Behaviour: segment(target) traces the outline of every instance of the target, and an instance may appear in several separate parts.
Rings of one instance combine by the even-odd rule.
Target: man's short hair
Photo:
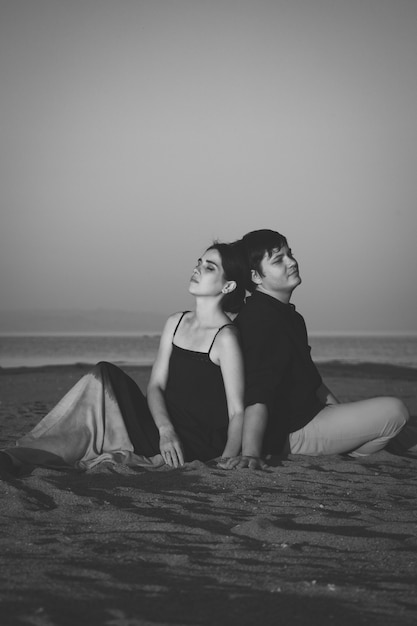
[[[288,245],[286,237],[279,232],[268,229],[260,229],[245,234],[240,241],[243,250],[247,258],[250,269],[257,271],[262,277],[261,263],[265,255],[272,256],[274,251],[279,250],[283,247]],[[251,292],[255,290],[256,285],[251,281],[247,288]]]

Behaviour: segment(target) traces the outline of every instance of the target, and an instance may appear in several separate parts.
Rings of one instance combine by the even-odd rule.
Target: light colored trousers
[[[303,428],[290,434],[287,445],[287,451],[293,454],[309,455],[316,456],[348,453],[352,456],[357,457],[366,456],[382,449],[403,429],[409,418],[408,410],[400,399],[389,397],[379,397],[355,402],[342,404],[328,405],[323,409]]]

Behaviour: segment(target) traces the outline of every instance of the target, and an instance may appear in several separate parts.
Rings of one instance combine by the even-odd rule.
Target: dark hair
[[[246,294],[246,287],[250,279],[250,273],[245,256],[239,242],[227,243],[214,242],[207,250],[217,250],[220,255],[223,269],[226,280],[232,281],[236,281],[236,288],[223,296],[222,305],[223,310],[232,313],[237,313],[243,306]]]
[[[246,233],[238,243],[246,257],[247,263],[249,267],[249,271],[256,270],[262,277],[261,263],[266,253],[271,256],[275,250],[279,250],[283,247],[288,245],[286,237],[279,232],[267,229],[261,229]],[[249,274],[249,280],[246,286],[248,291],[252,292],[256,289],[256,285],[252,281]]]

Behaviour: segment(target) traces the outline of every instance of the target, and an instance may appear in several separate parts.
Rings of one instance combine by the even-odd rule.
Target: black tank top
[[[184,447],[186,461],[197,459],[204,461],[221,455],[226,444],[229,421],[226,397],[221,370],[210,358],[210,353],[218,333],[226,326],[235,326],[231,323],[224,325],[217,330],[207,353],[184,349],[174,344],[174,337],[187,310],[182,315],[174,331],[172,342],[172,352],[170,358],[167,384],[165,392],[165,399],[169,415]]]

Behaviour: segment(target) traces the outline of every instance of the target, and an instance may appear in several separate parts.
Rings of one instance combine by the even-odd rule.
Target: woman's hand
[[[247,468],[257,470],[263,470],[267,469],[268,465],[263,459],[259,457],[247,456],[235,456],[237,457],[224,458],[220,458],[218,462],[219,466],[226,470]]]
[[[240,461],[240,456],[231,457],[223,456],[217,459],[216,458],[217,465],[223,469],[234,469],[235,464]]]
[[[160,452],[166,464],[176,468],[184,464],[184,457],[181,442],[173,427],[169,426],[163,426],[159,428],[160,436]]]

